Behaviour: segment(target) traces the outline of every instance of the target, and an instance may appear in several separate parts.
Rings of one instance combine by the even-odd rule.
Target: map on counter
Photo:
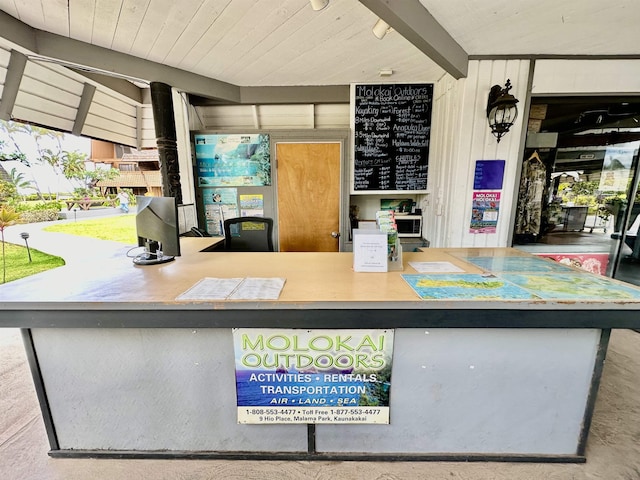
[[[500,277],[527,290],[532,292],[544,299],[601,300],[640,300],[640,289],[611,281],[605,277],[575,273],[556,273],[522,274],[512,274],[502,273]]]
[[[479,256],[477,257],[458,257],[463,260],[485,270],[497,273],[500,272],[563,272],[567,273],[576,271],[570,267],[547,259],[536,257],[524,257],[514,256],[508,257]]]
[[[402,277],[421,298],[427,300],[431,299],[442,300],[503,300],[539,299],[540,298],[526,290],[497,277],[478,274],[436,274],[432,275],[424,274],[412,275],[403,273]]]

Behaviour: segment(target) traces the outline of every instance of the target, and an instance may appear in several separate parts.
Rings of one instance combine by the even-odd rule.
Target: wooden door
[[[339,231],[341,164],[340,143],[276,143],[279,251],[304,251],[319,252],[339,250],[339,239],[331,234]]]

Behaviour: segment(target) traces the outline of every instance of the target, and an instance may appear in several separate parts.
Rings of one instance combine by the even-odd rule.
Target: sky
[[[13,136],[19,145],[21,151],[26,155],[32,166],[28,167],[19,162],[13,161],[2,162],[2,166],[9,173],[14,167],[18,173],[24,173],[24,180],[36,180],[42,193],[55,193],[59,192],[72,193],[77,184],[72,184],[61,175],[57,176],[51,167],[38,165],[34,160],[38,158],[37,145],[34,138],[27,134],[16,132]],[[91,155],[91,142],[89,138],[66,134],[61,142],[64,151],[76,151],[87,154],[87,159]],[[13,144],[5,130],[0,129],[0,140],[5,142],[3,153],[9,153],[16,152]],[[48,138],[44,138],[39,141],[42,148],[50,148],[54,151],[58,149],[57,140]],[[23,194],[34,193],[36,190],[20,189],[19,193]]]

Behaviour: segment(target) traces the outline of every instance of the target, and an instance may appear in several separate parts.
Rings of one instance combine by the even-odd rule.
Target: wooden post
[[[150,86],[153,114],[162,180],[162,192],[164,196],[168,196],[175,197],[178,204],[182,204],[182,196],[176,138],[176,133],[175,122],[172,98],[171,86],[160,82],[151,82]]]

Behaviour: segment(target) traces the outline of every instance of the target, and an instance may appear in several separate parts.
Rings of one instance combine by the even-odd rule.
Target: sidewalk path
[[[12,225],[5,229],[5,242],[25,246],[25,240],[21,237],[21,233],[25,232],[29,234],[27,241],[30,248],[46,253],[62,257],[68,265],[82,264],[97,259],[113,258],[115,256],[125,256],[134,245],[127,245],[119,242],[103,240],[93,238],[54,232],[46,232],[44,228],[55,224],[72,222],[76,220],[57,220],[59,221]],[[114,215],[122,215],[118,211],[114,209]],[[100,218],[105,217],[101,214]]]

